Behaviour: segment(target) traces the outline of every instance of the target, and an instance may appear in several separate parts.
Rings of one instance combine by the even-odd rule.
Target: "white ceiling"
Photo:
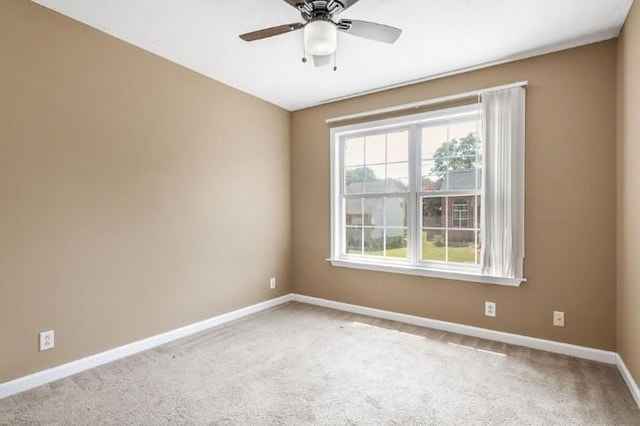
[[[299,31],[249,43],[238,39],[239,34],[272,26],[301,21],[299,12],[282,0],[32,0],[38,3],[165,58],[289,110],[295,110],[343,97],[488,64],[526,57],[616,37],[627,15],[633,0],[361,0],[339,17],[378,22],[402,28],[403,32],[396,45],[388,45],[340,33],[338,37],[337,73],[330,66],[315,68],[311,62],[301,63],[303,34]]]

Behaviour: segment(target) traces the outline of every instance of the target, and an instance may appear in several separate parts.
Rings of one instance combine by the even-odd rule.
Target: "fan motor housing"
[[[310,1],[305,1],[298,4],[296,6],[300,11],[303,18],[307,21],[312,21],[321,20],[330,21],[333,15],[340,12],[344,9],[344,4],[338,0],[308,0]]]

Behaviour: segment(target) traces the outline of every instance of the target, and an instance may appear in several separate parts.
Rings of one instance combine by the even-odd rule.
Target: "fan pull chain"
[[[337,70],[337,51],[338,50],[334,51],[333,58],[334,65],[333,70],[335,73]]]
[[[303,53],[302,62],[305,63],[307,62],[306,53],[306,49],[304,43],[304,38],[303,41]]]

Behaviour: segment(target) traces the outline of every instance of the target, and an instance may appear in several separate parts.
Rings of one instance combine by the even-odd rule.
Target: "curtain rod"
[[[467,98],[489,92],[516,87],[526,87],[528,84],[528,80],[519,82],[482,89],[451,95],[420,101],[378,109],[331,118],[326,119],[326,123],[329,124],[371,116],[418,108],[431,105]]]

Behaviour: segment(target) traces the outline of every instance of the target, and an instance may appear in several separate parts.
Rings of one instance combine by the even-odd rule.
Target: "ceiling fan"
[[[305,23],[297,22],[268,28],[243,34],[238,37],[247,42],[262,39],[302,29],[304,29],[304,45],[305,51],[312,55],[316,66],[321,66],[329,64],[332,56],[335,52],[337,47],[337,32],[339,31],[356,36],[387,43],[394,43],[401,34],[402,30],[398,28],[368,21],[346,19],[334,20],[334,16],[342,12],[356,3],[360,0],[284,0],[285,2],[299,10]],[[306,54],[301,61],[306,62]]]

